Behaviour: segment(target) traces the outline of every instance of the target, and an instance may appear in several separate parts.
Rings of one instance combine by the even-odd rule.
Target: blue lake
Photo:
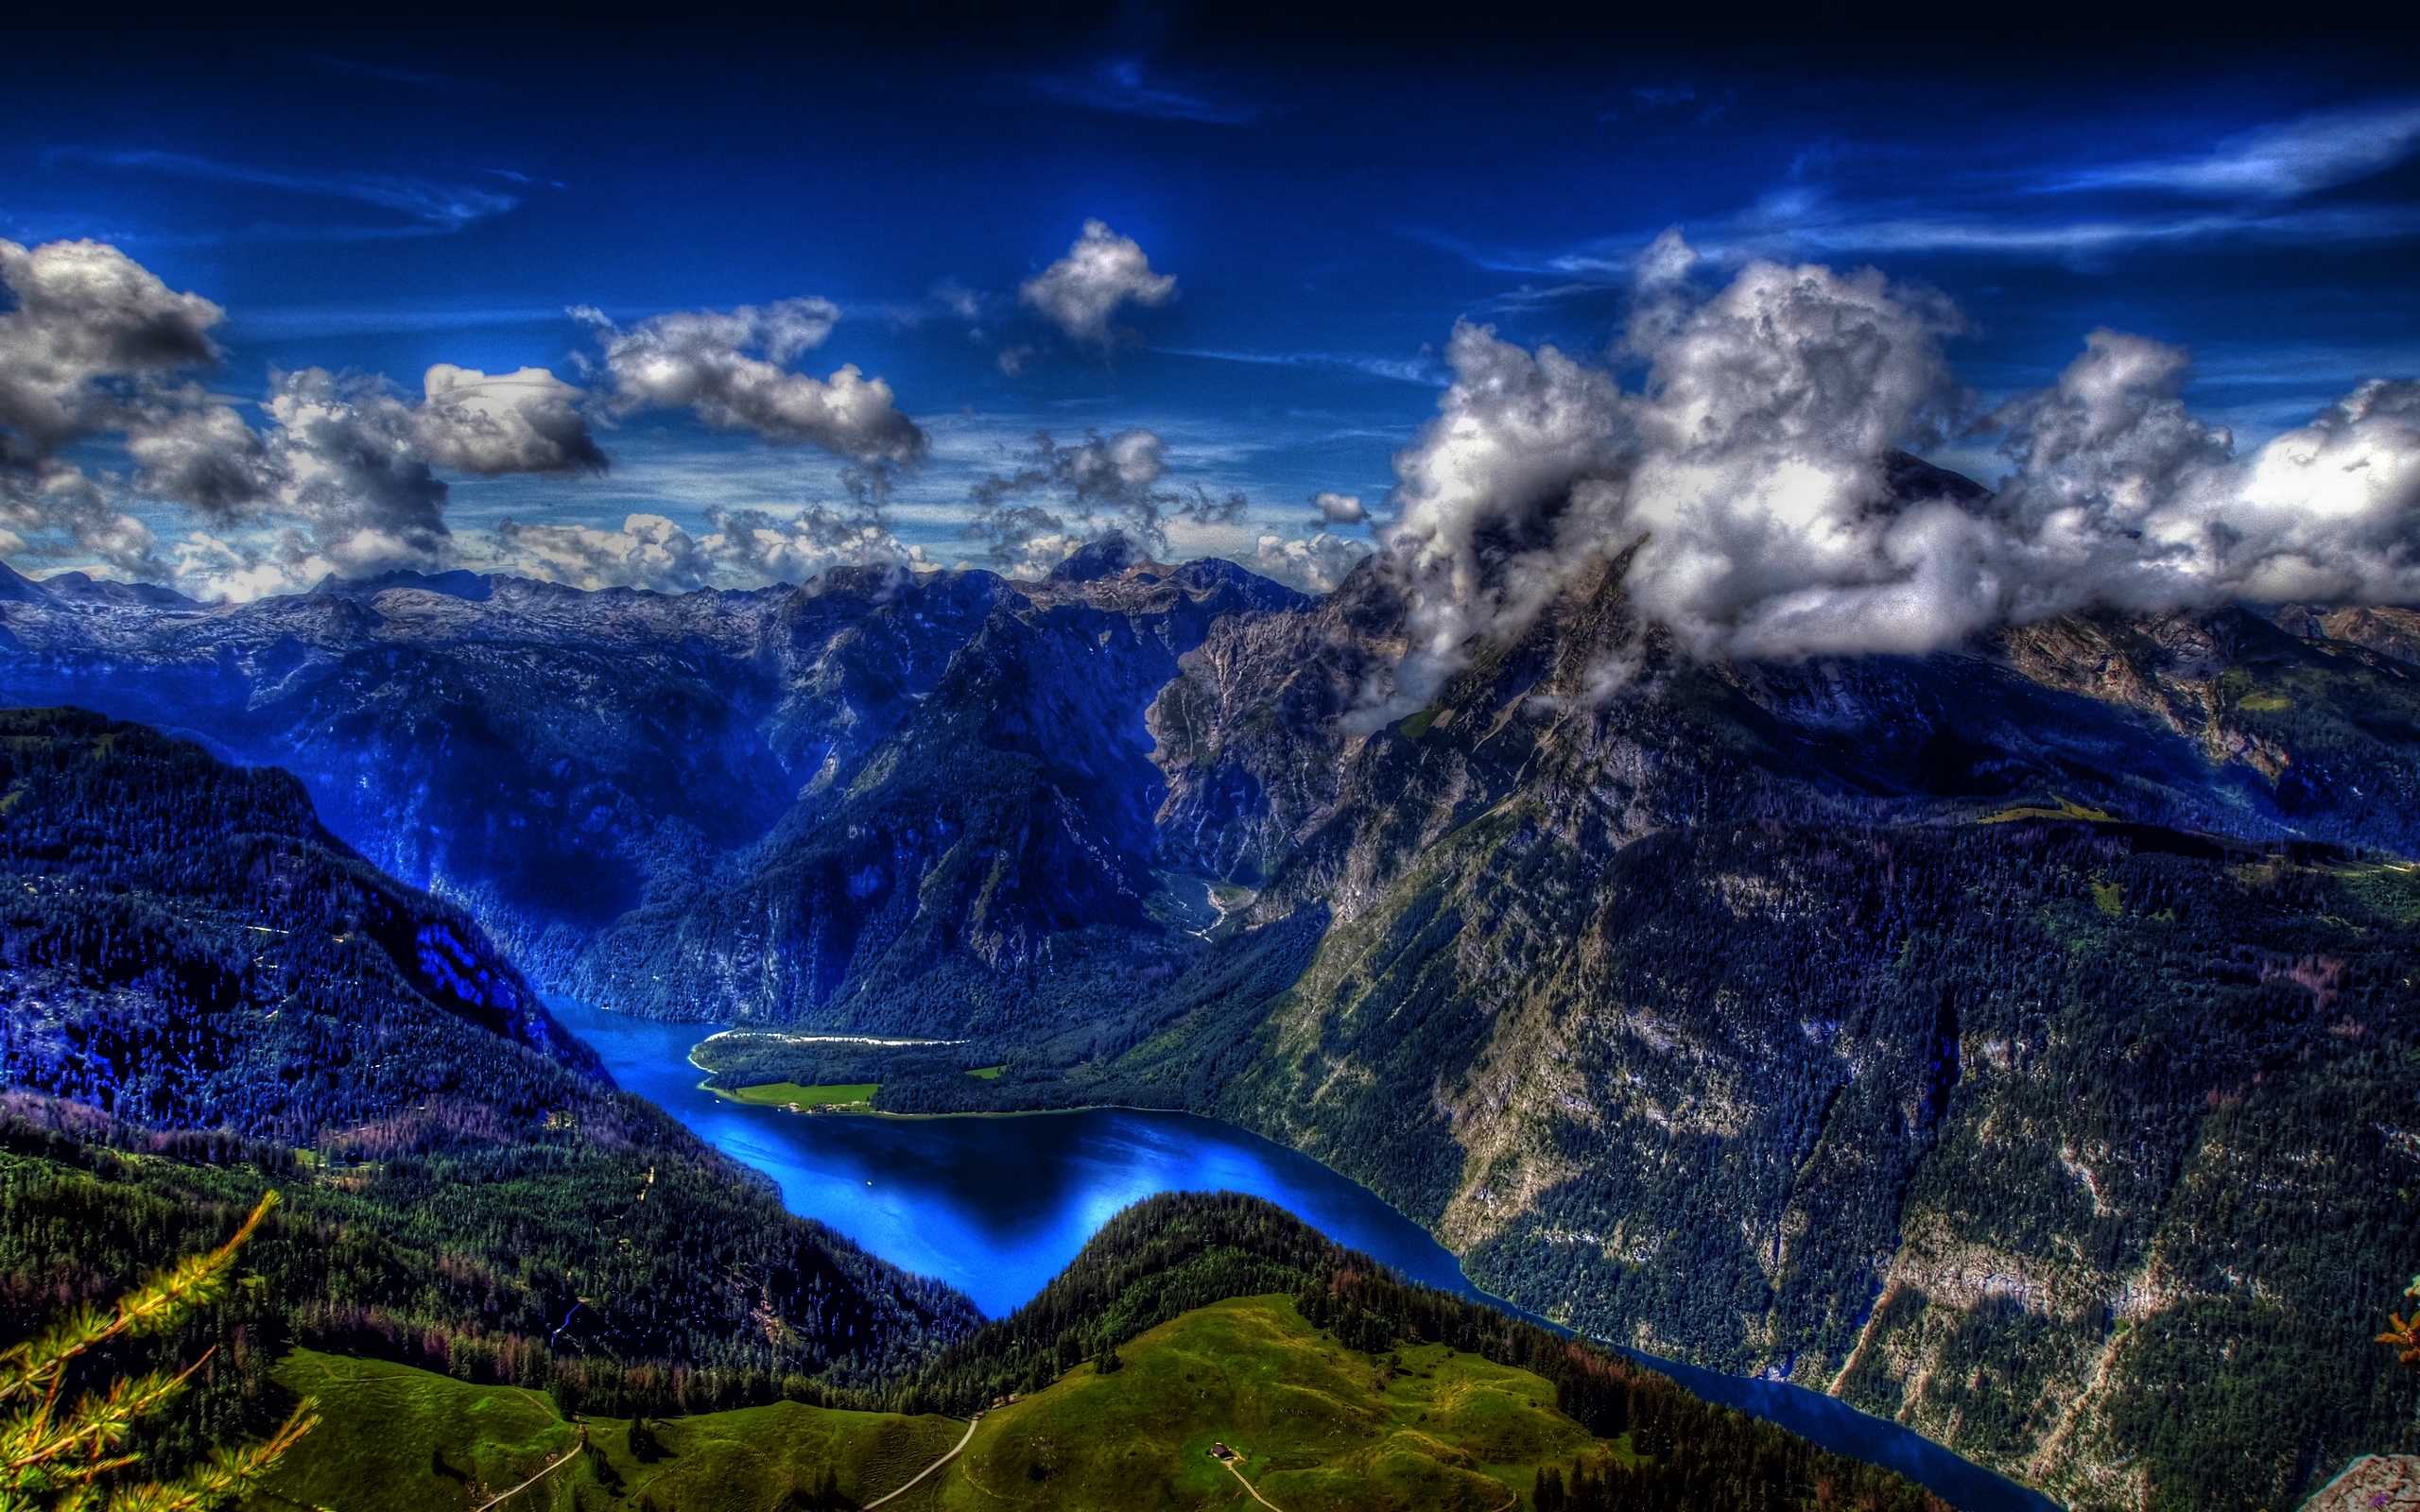
[[[921,1118],[799,1114],[736,1103],[703,1090],[687,1052],[712,1026],[639,1020],[554,999],[555,1017],[597,1052],[621,1087],[656,1102],[717,1149],[773,1177],[790,1211],[824,1222],[882,1259],[957,1286],[994,1317],[1035,1296],[1115,1211],[1160,1191],[1234,1191],[1269,1198],[1331,1237],[1424,1283],[1480,1297],[1449,1250],[1368,1189],[1299,1153],[1228,1125],[1186,1114],[1103,1108],[1061,1113]],[[1741,1379],[1638,1355],[1702,1396],[1781,1424],[1832,1450],[1893,1468],[1967,1512],[2055,1512],[2056,1503],[1966,1461],[1910,1431],[1788,1383]]]

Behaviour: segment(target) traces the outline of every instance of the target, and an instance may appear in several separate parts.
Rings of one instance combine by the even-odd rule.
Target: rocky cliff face
[[[2413,873],[2360,847],[2409,854],[2414,670],[2358,645],[2300,640],[2245,613],[2040,626],[1965,655],[1779,666],[1692,666],[1634,630],[1610,583],[1555,607],[1524,642],[1484,652],[1424,712],[1358,742],[1299,731],[1200,747],[1235,793],[1316,790],[1333,799],[1259,812],[1294,837],[1253,907],[1262,919],[1319,902],[1336,919],[1292,989],[1243,1014],[1250,1048],[1196,1105],[1258,1126],[1367,1181],[1446,1237],[1482,1284],[1576,1326],[1734,1370],[1777,1372],[1914,1424],[1965,1452],[2093,1505],[2255,1506],[2289,1498],[2339,1437],[2403,1441],[2409,1391],[2366,1340],[2419,1243],[2403,1140],[2420,1109],[2398,1068],[2420,1031]],[[1201,1086],[1198,1070],[1167,1066],[1167,1035],[1128,1056],[1131,1086]],[[1261,703],[1221,706],[1222,730],[1285,724],[1284,679]],[[1252,771],[1323,751],[1329,773]],[[1589,696],[1617,659],[1631,666],[1617,693]]]
[[[285,766],[302,779],[332,827],[384,868],[469,906],[543,984],[610,993],[643,1012],[786,1017],[819,1009],[851,972],[861,919],[904,898],[922,924],[893,954],[902,961],[963,946],[989,971],[1030,969],[1048,936],[1098,927],[1162,933],[1146,913],[1160,785],[1141,712],[1216,620],[1296,608],[1301,596],[1223,563],[1154,568],[1114,539],[1069,562],[1049,583],[1017,586],[984,572],[917,578],[879,569],[837,571],[800,590],[663,595],[453,575],[324,584],[314,593],[225,608],[79,580],[0,583],[0,696],[16,703],[73,703],[193,735],[233,759]],[[947,852],[954,902],[922,915],[914,881]],[[681,954],[667,990],[652,984],[671,939],[702,935],[704,956]]]
[[[781,594],[579,593],[548,585],[453,575],[348,585],[228,608],[102,597],[15,579],[0,611],[0,696],[16,704],[72,703],[197,737],[229,759],[285,766],[302,778],[330,826],[389,871],[466,903],[542,980],[556,975],[583,940],[657,885],[764,832],[786,806],[786,774],[757,725],[774,703],[778,659],[767,649]]]
[[[776,829],[707,883],[631,915],[605,935],[580,967],[579,983],[600,1000],[734,1020],[803,1022],[902,1033],[1005,1035],[1087,1018],[1120,981],[1167,975],[1189,948],[1157,907],[1165,888],[1152,865],[1164,786],[1144,713],[1214,626],[1296,609],[1300,596],[1220,561],[1167,569],[1096,547],[1041,584],[995,584],[982,622],[882,738],[846,753],[837,745]]]

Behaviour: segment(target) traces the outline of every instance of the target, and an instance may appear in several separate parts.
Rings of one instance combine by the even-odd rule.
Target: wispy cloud
[[[2208,197],[2290,199],[2366,178],[2397,164],[2420,146],[2420,101],[2403,101],[2318,112],[2226,138],[2206,154],[2152,159],[2097,167],[2046,187],[2050,192],[2152,186]]]
[[[1264,352],[1195,349],[1160,349],[1167,355],[1244,364],[1355,371],[1380,378],[1439,388],[1444,387],[1448,377],[1443,366],[1432,358],[1399,359],[1347,352]]]
[[[1737,92],[1727,87],[1703,96],[1693,83],[1684,80],[1670,84],[1632,88],[1630,103],[1601,113],[1599,124],[1602,125],[1693,107],[1701,123],[1716,121],[1737,100]]]
[[[1900,150],[1883,163],[1850,145],[1800,155],[1787,180],[1737,210],[1688,219],[1690,241],[1711,262],[1736,264],[1752,257],[1861,257],[1939,253],[2083,263],[2139,248],[2228,241],[2304,246],[2379,245],[2420,237],[2420,208],[2408,194],[2364,194],[2356,185],[2420,153],[2420,101],[2404,100],[2312,113],[2220,138],[2204,153],[2141,157],[2083,166],[2032,163],[1988,170],[1945,160],[1930,166]],[[1635,256],[1664,229],[1641,227],[1577,248],[1543,249],[1479,245],[1427,228],[1403,228],[1403,233],[1494,271],[1557,277],[1564,281],[1497,297],[1506,310],[1561,304],[1628,282]]]
[[[1247,124],[1258,118],[1260,111],[1248,103],[1219,96],[1218,93],[1196,81],[1174,83],[1150,77],[1144,60],[1130,57],[1111,59],[1081,74],[1035,76],[1022,81],[1028,91],[1055,103],[1120,114],[1157,119],[1229,125]]]
[[[451,232],[510,211],[521,203],[518,195],[485,188],[411,177],[343,171],[279,168],[222,162],[188,154],[153,150],[104,150],[67,148],[47,155],[50,162],[65,161],[167,175],[200,181],[249,185],[356,202],[393,212],[406,218],[405,228],[382,228],[370,234],[426,234]]]
[[[2139,246],[2236,237],[2305,245],[2376,243],[2420,234],[2420,206],[2379,205],[2259,213],[2231,211],[2024,220],[1980,211],[1962,215],[1874,215],[1870,207],[1829,207],[1786,215],[1756,212],[1706,223],[1699,233],[1702,252],[1723,262],[1754,255],[1858,254],[1932,252],[2088,257]],[[1643,233],[1610,247],[1557,256],[1546,266],[1557,271],[1628,274],[1634,252],[1653,239]]]
[[[239,310],[231,320],[231,330],[244,335],[286,338],[422,333],[538,325],[568,325],[571,321],[560,305],[526,307],[431,308],[349,306],[250,307]]]

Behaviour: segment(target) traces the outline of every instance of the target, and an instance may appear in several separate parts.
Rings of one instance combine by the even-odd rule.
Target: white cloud
[[[424,378],[424,402],[415,417],[415,432],[424,455],[438,465],[490,477],[515,472],[559,475],[607,471],[608,464],[579,407],[586,393],[537,367],[497,375],[441,363],[428,369]]]
[[[581,392],[536,368],[495,377],[441,364],[428,370],[425,404],[412,406],[381,377],[339,378],[320,369],[275,376],[259,430],[231,403],[182,375],[217,359],[209,333],[224,313],[205,298],[174,292],[117,249],[87,241],[26,248],[0,241],[0,273],[16,303],[0,317],[0,542],[12,552],[79,556],[135,577],[178,579],[209,594],[306,585],[320,575],[442,565],[453,546],[444,518],[449,490],[431,464],[484,474],[602,471],[605,463],[578,407]],[[165,553],[130,506],[143,502],[191,508],[234,540],[186,540]],[[133,474],[91,476],[57,455],[67,444],[113,436],[121,439]]]
[[[1217,92],[1196,81],[1176,85],[1150,78],[1144,59],[1130,57],[1107,59],[1087,75],[1045,77],[1030,79],[1030,87],[1046,98],[1067,105],[1149,118],[1219,124],[1243,124],[1255,119],[1259,112],[1249,104],[1219,97]]]
[[[310,196],[346,199],[395,213],[406,218],[405,227],[366,229],[363,235],[450,233],[515,208],[519,197],[492,189],[392,175],[278,168],[217,162],[187,154],[154,150],[68,153],[93,164],[158,172],[185,179],[274,188]]]
[[[1151,308],[1165,304],[1176,296],[1176,277],[1153,272],[1142,249],[1132,239],[1115,234],[1103,221],[1089,219],[1068,254],[1020,286],[1020,297],[1077,341],[1104,346],[1111,336],[1110,318],[1119,306],[1130,301]]]
[[[90,241],[53,243],[32,249],[0,240],[0,277],[13,297],[15,308],[0,313],[0,456],[18,461],[44,455],[81,435],[110,427],[124,411],[125,396],[102,386],[104,378],[158,378],[216,358],[208,332],[224,318],[223,309],[198,295],[173,293],[155,276],[112,247]]]
[[[1186,489],[1159,489],[1167,472],[1163,439],[1150,429],[1132,428],[1105,437],[1091,431],[1081,442],[1062,446],[1047,432],[1036,433],[1010,473],[994,472],[969,490],[977,512],[962,534],[987,542],[987,558],[1013,576],[1044,571],[1089,541],[1117,532],[1147,552],[1163,553],[1168,549],[1168,525],[1174,521],[1199,525],[1231,525],[1245,514],[1249,503],[1239,491],[1216,496],[1198,484]]]
[[[2206,154],[2125,163],[2094,170],[2051,187],[2057,190],[2151,185],[2207,196],[2288,199],[2364,178],[2395,164],[2420,147],[2420,102],[2405,101],[2323,112],[2227,138]]]
[[[1332,524],[1355,524],[1362,523],[1368,518],[1360,497],[1323,490],[1314,493],[1310,501],[1320,522]]]
[[[178,294],[115,248],[90,241],[53,243],[31,249],[0,239],[0,277],[15,306],[0,313],[0,536],[9,552],[36,548],[63,534],[82,553],[120,571],[151,576],[163,571],[149,528],[121,508],[109,489],[57,455],[60,449],[97,433],[131,430],[146,446],[136,459],[149,471],[165,465],[180,481],[202,476],[178,466],[196,426],[206,430],[232,417],[199,393],[174,385],[177,370],[216,361],[210,332],[224,317],[219,306],[195,294]]]
[[[2184,352],[2138,337],[2099,331],[2056,383],[1994,412],[2010,469],[1995,494],[1972,493],[1891,463],[1892,449],[1938,436],[1963,398],[1939,345],[1961,318],[1944,298],[1864,273],[1754,263],[1711,299],[1687,294],[1676,246],[1646,261],[1629,345],[1651,363],[1644,389],[1625,391],[1609,370],[1544,347],[1532,352],[1463,324],[1447,352],[1457,376],[1436,418],[1398,457],[1400,525],[1388,534],[1389,558],[1414,604],[1415,654],[1399,670],[1394,702],[1415,705],[1461,661],[1469,638],[1518,632],[1551,593],[1623,557],[1633,605],[1699,654],[1764,657],[1934,650],[1997,625],[2104,605],[2152,610],[2232,599],[2420,602],[2420,384],[2372,383],[2248,457],[2183,404]]]
[[[774,446],[808,443],[862,463],[902,466],[920,461],[928,445],[925,432],[897,408],[890,386],[846,364],[823,380],[789,371],[784,365],[822,343],[841,316],[839,308],[825,299],[785,300],[766,306],[661,315],[623,331],[592,308],[573,311],[598,327],[612,387],[606,404],[615,414],[658,407],[686,407],[714,429],[752,431]]]
[[[874,564],[907,568],[925,564],[921,549],[903,546],[876,520],[811,506],[784,518],[755,509],[708,510],[709,532],[699,537],[659,513],[631,513],[618,531],[577,525],[528,524],[508,519],[495,529],[495,552],[486,567],[586,589],[631,587],[679,593],[712,587],[754,588],[776,582],[802,583],[836,566]]]
[[[308,525],[310,556],[329,561],[342,576],[361,576],[399,568],[425,569],[444,565],[450,535],[444,517],[449,490],[436,477],[419,444],[418,416],[380,380],[342,379],[317,368],[281,376],[268,407],[274,423],[268,445],[279,473],[275,511]]]
[[[1261,536],[1250,565],[1255,572],[1307,593],[1322,594],[1334,590],[1361,560],[1373,554],[1374,548],[1364,542],[1338,537],[1322,530],[1307,539],[1288,540],[1272,534]]]

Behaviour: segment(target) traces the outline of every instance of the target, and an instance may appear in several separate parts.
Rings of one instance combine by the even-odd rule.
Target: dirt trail
[[[864,1512],[869,1512],[904,1494],[944,1467],[963,1451],[970,1441],[983,1414],[977,1412],[970,1421],[966,1433],[957,1445],[901,1486],[883,1496],[864,1504]]]
[[[1239,1458],[1222,1461],[1225,1466],[1255,1502],[1274,1512],[1283,1512],[1261,1495],[1243,1475],[1239,1466]]]

